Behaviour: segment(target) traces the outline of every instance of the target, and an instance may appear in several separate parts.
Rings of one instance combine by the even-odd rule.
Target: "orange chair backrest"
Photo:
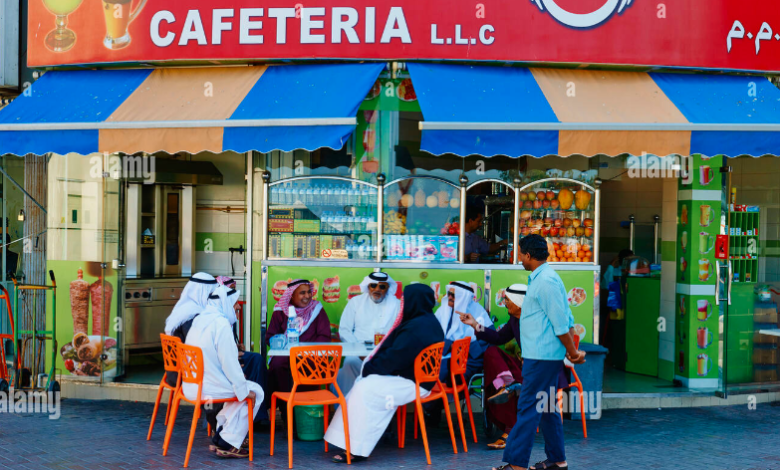
[[[164,371],[175,372],[179,372],[179,365],[177,345],[182,343],[179,337],[166,335],[161,333],[160,336],[163,352],[164,366]]]
[[[181,379],[183,383],[202,384],[204,367],[202,350],[198,347],[188,345],[181,343],[177,345]]]
[[[467,367],[467,363],[469,355],[469,351],[471,342],[471,337],[467,337],[453,342],[451,348],[451,352],[450,369],[453,374],[458,375],[465,374]]]
[[[10,324],[11,330],[11,334],[13,334],[15,326],[14,325],[14,321],[13,314],[10,301],[10,296],[6,288],[0,285],[0,299],[5,299],[7,313]]]
[[[321,385],[334,383],[341,364],[342,348],[340,345],[328,345],[326,346],[316,346],[294,347],[290,349],[290,361],[292,376],[294,383],[300,385]]]
[[[440,370],[444,346],[444,342],[440,342],[432,345],[421,351],[415,360],[415,364],[414,368],[416,381],[418,385],[422,383],[438,381]]]

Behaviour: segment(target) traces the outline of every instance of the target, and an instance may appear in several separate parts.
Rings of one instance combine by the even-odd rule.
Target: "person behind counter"
[[[390,331],[364,362],[360,376],[346,399],[351,457],[352,463],[364,460],[371,454],[395,414],[397,407],[414,401],[416,394],[414,367],[416,357],[426,348],[444,340],[444,334],[433,313],[433,308],[436,302],[433,290],[424,284],[411,284],[404,289],[404,305],[402,314],[397,316]],[[336,411],[324,437],[327,442],[342,449],[346,449],[346,443],[341,406]],[[421,384],[420,397],[429,395],[434,383]],[[337,463],[346,463],[346,452],[331,459]]]
[[[496,243],[490,243],[483,239],[477,232],[481,228],[483,221],[483,215],[478,206],[474,205],[469,205],[466,209],[466,224],[464,225],[465,237],[465,245],[464,250],[467,262],[475,263],[478,262],[481,255],[487,255],[495,253],[504,246],[508,245],[508,240],[502,240]]]
[[[341,316],[339,328],[339,335],[342,342],[349,343],[374,343],[376,335],[384,336],[390,329],[400,310],[400,302],[396,297],[397,284],[388,274],[380,272],[372,272],[361,282],[360,287],[362,294],[349,300]],[[353,357],[345,357],[342,369],[338,372],[337,383],[343,394],[348,394],[360,372],[363,358]]]
[[[201,394],[204,400],[236,397],[238,401],[225,403],[217,415],[215,431],[210,448],[218,457],[229,458],[245,458],[249,457],[248,442],[248,409],[247,398],[253,399],[253,416],[256,416],[264,397],[264,391],[260,385],[246,379],[239,361],[239,352],[235,340],[233,327],[237,320],[234,309],[240,292],[221,284],[209,298],[206,308],[194,318],[186,339],[186,344],[200,348],[202,352],[204,374]],[[191,383],[184,383],[181,388],[186,397],[192,400],[196,398],[199,385]]]
[[[331,342],[330,323],[321,303],[312,298],[312,285],[308,280],[296,279],[289,283],[284,293],[274,308],[266,336],[266,346],[270,346],[270,341],[273,336],[286,334],[288,318],[288,306],[294,306],[299,324],[299,339],[300,343],[321,342]],[[271,359],[268,369],[268,392],[265,406],[270,407],[270,398],[273,392],[291,392],[293,384],[289,356],[278,356]],[[317,390],[318,386],[299,386],[298,391],[306,391]],[[286,403],[280,400],[279,405],[282,412],[282,417],[286,417]]]

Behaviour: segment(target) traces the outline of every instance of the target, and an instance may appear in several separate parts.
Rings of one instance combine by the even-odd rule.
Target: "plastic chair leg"
[[[587,438],[586,418],[585,415],[584,396],[582,386],[581,384],[578,384],[578,387],[580,395],[580,405],[581,415],[583,430],[583,438]]]
[[[414,412],[414,437],[415,441],[418,437],[418,414],[417,407],[415,407]]]
[[[291,402],[287,402],[287,420],[288,442],[288,452],[289,468],[292,469],[293,467],[293,413],[294,404]]]
[[[466,391],[467,394],[465,398],[469,417],[470,422],[473,435],[474,443],[478,443],[477,437],[471,402],[470,397]]]
[[[346,400],[340,400],[340,404],[342,411],[342,416],[344,428],[345,436],[345,447],[347,463],[349,465],[351,465],[351,450],[349,430],[347,411]],[[327,427],[327,421],[326,424]]]
[[[456,407],[457,415],[461,437],[464,448],[464,452],[468,452],[467,446],[466,435],[463,421],[462,412],[460,404],[459,395],[457,389],[453,388],[454,403]],[[445,402],[446,400],[446,393],[445,395]]]
[[[447,396],[448,395],[444,394],[443,399],[445,415],[446,416],[450,434],[453,447],[453,453],[456,454],[458,453],[456,445],[456,441],[455,437],[454,428],[452,421],[450,410],[448,402]]]
[[[274,447],[275,433],[276,425],[275,427],[276,411],[276,396],[272,395],[271,399],[271,403],[269,412],[270,418],[270,456],[274,456]]]
[[[164,391],[164,387],[161,382],[158,388],[158,392],[157,394],[149,429],[147,437],[148,442],[151,438],[155,422],[163,391]],[[167,426],[168,415],[170,411],[170,404],[166,413],[166,424]]]
[[[398,448],[403,448],[402,437],[402,406],[399,406],[396,411],[397,435],[398,433]]]
[[[329,405],[323,405],[324,413],[324,432],[327,432],[329,416]],[[327,454],[328,450],[328,442],[324,439],[323,438],[324,446],[324,450]]]
[[[178,395],[174,398],[173,407],[167,428],[166,432],[166,436],[164,441],[163,452],[163,456],[166,456],[169,445],[170,440],[172,433],[181,399]]]
[[[254,417],[253,413],[254,409],[254,402],[251,398],[247,398],[246,402],[248,407],[248,425],[249,429],[248,433],[249,449],[249,461],[253,461],[253,436],[254,432],[253,427]]]
[[[170,415],[170,413],[172,406],[173,398],[175,395],[176,390],[170,390],[169,388],[169,393],[168,406],[166,412],[166,416],[164,424],[167,426]]]
[[[190,434],[188,440],[188,444],[183,467],[187,469],[195,434],[197,430],[197,426],[200,415],[200,403],[196,404],[191,425],[191,429]]]
[[[426,455],[427,463],[429,465],[431,465],[430,453],[428,445],[427,435],[425,427],[425,423],[424,418],[420,420],[420,426],[424,447]],[[416,410],[415,421],[417,421],[417,414],[422,414],[422,406],[419,400],[415,400],[415,408]]]
[[[210,423],[207,423],[207,434],[210,438],[212,435],[212,429]]]
[[[563,423],[563,413],[562,409],[563,399],[563,390],[559,390],[557,393],[557,406],[560,411],[561,422]]]

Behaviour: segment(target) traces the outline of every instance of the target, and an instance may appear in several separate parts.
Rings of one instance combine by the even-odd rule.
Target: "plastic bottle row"
[[[345,233],[343,234],[368,232],[376,230],[376,218],[374,217],[345,215],[344,213],[329,212],[327,211],[321,215],[321,233]]]
[[[323,206],[327,205],[340,206],[375,206],[377,202],[377,190],[366,188],[353,188],[347,185],[316,185],[289,183],[284,185],[278,185],[270,187],[270,204],[284,205]]]

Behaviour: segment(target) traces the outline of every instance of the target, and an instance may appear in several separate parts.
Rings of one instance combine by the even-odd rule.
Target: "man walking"
[[[575,364],[583,363],[585,354],[574,347],[573,317],[567,302],[567,295],[561,278],[546,262],[549,255],[545,239],[539,235],[534,234],[521,238],[519,258],[526,270],[530,271],[527,293],[523,303],[519,329],[523,362],[522,374],[523,383],[518,400],[517,421],[507,439],[503,460],[507,463],[496,470],[528,470],[531,452],[537,427],[541,430],[545,441],[546,460],[535,464],[531,469],[567,469],[562,425],[560,416],[555,408],[555,392],[564,364],[564,357]],[[547,402],[542,404],[539,397],[546,397]]]

